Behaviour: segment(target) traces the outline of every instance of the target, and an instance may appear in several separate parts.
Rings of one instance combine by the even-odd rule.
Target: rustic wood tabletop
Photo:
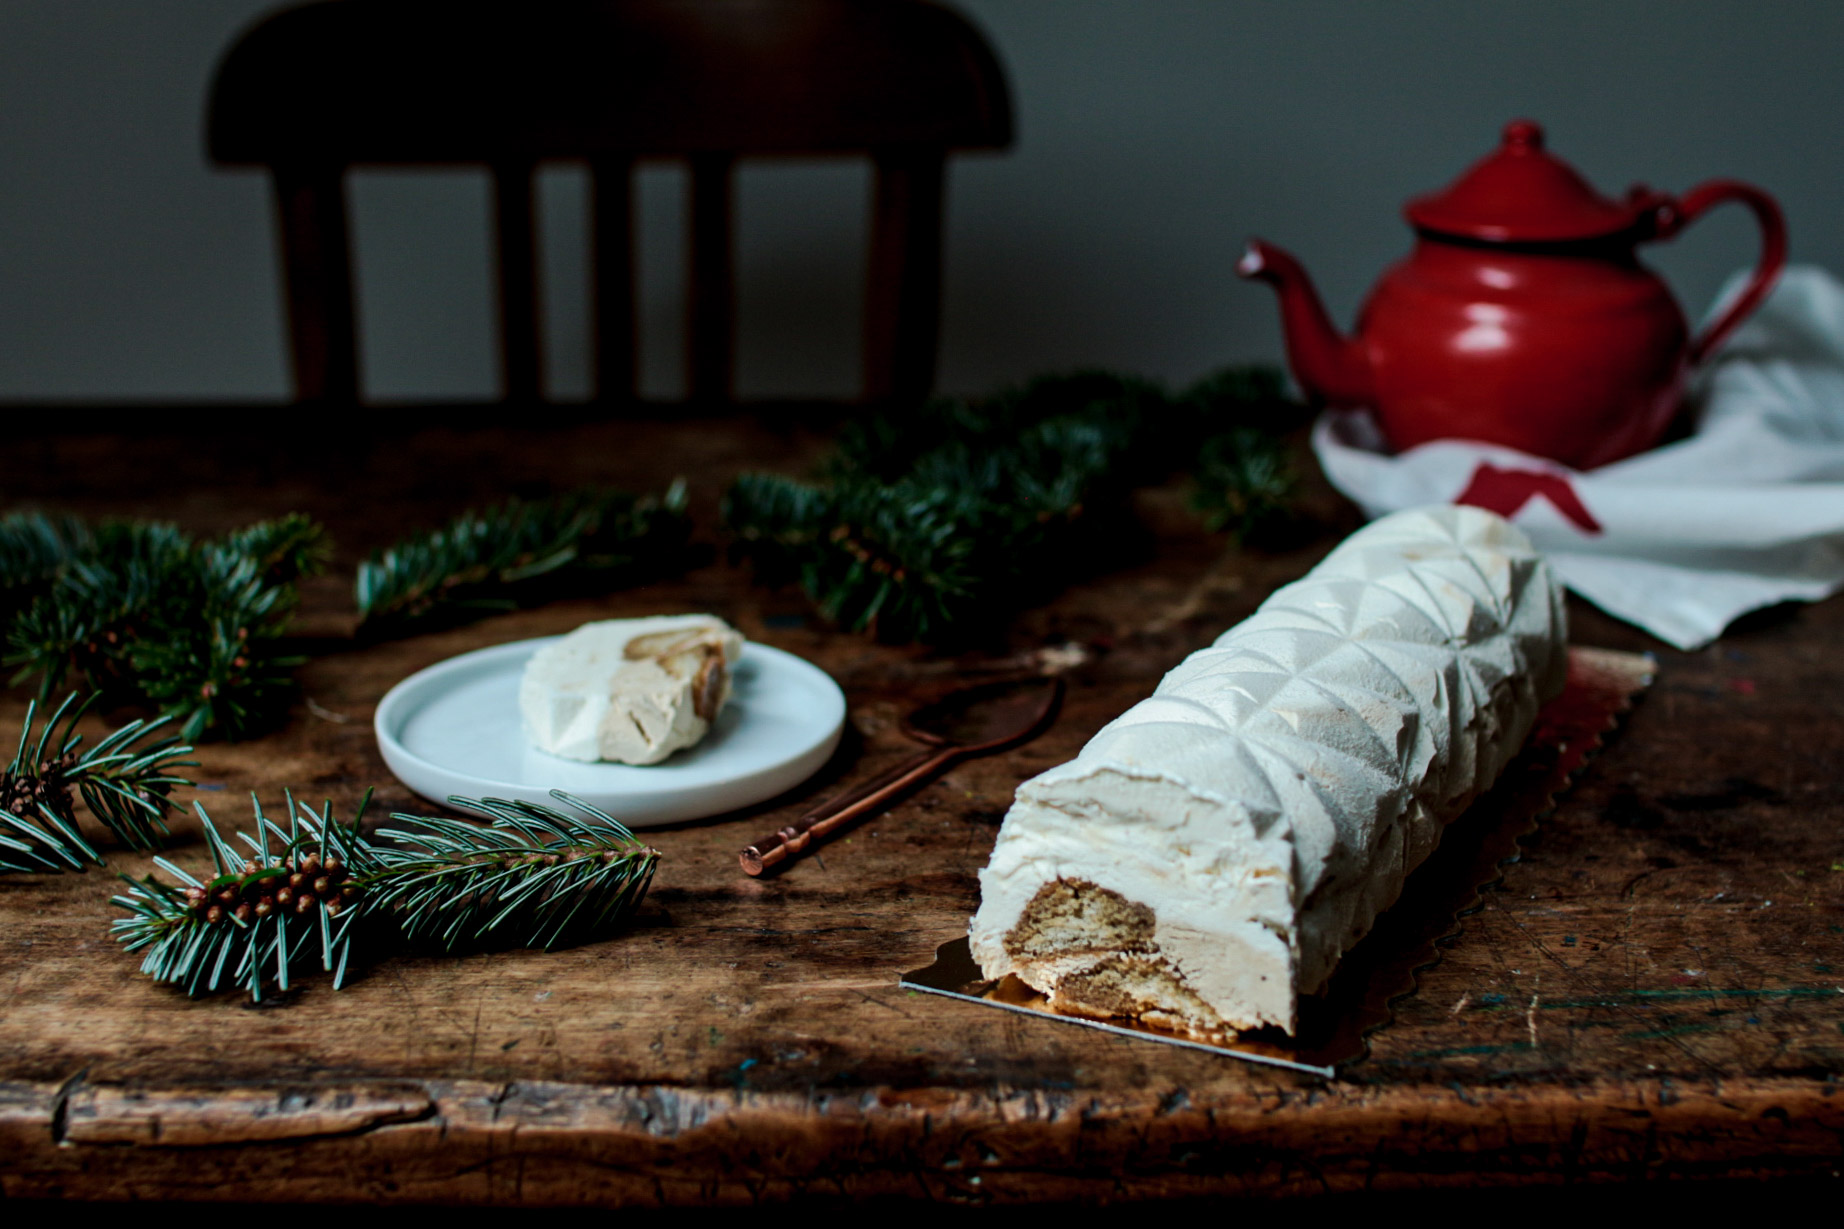
[[[389,776],[371,733],[373,707],[396,680],[455,653],[612,616],[706,610],[831,672],[849,697],[851,729],[831,765],[789,796],[741,816],[648,832],[663,857],[650,901],[624,934],[570,950],[389,958],[337,992],[317,978],[256,1008],[232,994],[193,1000],[144,978],[109,938],[113,872],[146,873],[148,858],[111,848],[109,872],[0,879],[0,1191],[14,1198],[670,1205],[902,1195],[975,1203],[1835,1174],[1844,1130],[1844,601],[1756,615],[1708,650],[1682,654],[1576,603],[1574,642],[1658,654],[1657,681],[1379,1033],[1365,1058],[1329,1081],[905,991],[896,982],[965,930],[985,859],[1016,783],[1058,761],[1358,523],[1329,492],[1312,494],[1313,541],[1284,553],[1237,552],[1196,528],[1177,489],[1142,494],[1153,549],[1138,566],[1082,581],[969,654],[884,646],[824,627],[797,592],[759,588],[717,552],[677,579],[593,600],[563,602],[375,646],[353,640],[352,568],[370,550],[488,499],[593,481],[656,489],[676,473],[690,479],[701,538],[716,547],[717,497],[742,468],[801,469],[825,446],[823,430],[771,421],[531,421],[525,428],[436,426],[407,414],[364,433],[270,425],[259,439],[204,430],[175,414],[172,432],[39,434],[13,444],[2,506],[165,518],[206,533],[295,509],[321,517],[338,541],[334,570],[304,589],[302,696],[284,727],[257,741],[203,745],[194,796],[233,825],[289,788],[347,811],[375,786],[375,813],[431,810]],[[1084,647],[1060,721],[1028,746],[963,765],[774,878],[741,875],[737,848],[912,749],[895,727],[918,699],[997,663],[1065,642]],[[204,865],[197,821],[181,819],[171,859]],[[28,694],[17,687],[0,698],[0,738],[16,737]]]

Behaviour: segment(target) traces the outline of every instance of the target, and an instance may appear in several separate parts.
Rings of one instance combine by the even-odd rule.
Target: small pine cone
[[[291,903],[295,897],[293,889],[287,886],[282,886],[275,894],[275,899],[278,904],[285,906]]]
[[[217,893],[216,899],[223,904],[228,905],[234,904],[237,899],[237,894],[235,890],[231,888],[226,888]]]
[[[298,872],[288,876],[287,881],[289,886],[294,889],[299,890],[306,880],[306,876]]]
[[[302,895],[297,898],[294,912],[298,915],[304,915],[316,903],[315,898],[309,895]]]
[[[305,875],[314,875],[321,867],[320,859],[315,852],[310,851],[304,854],[299,860],[297,864],[299,871]]]
[[[343,873],[344,867],[343,863],[336,857],[329,857],[324,864],[324,869],[327,874],[331,876],[337,877]]]
[[[313,890],[315,894],[323,897],[328,895],[332,887],[332,882],[327,876],[323,875],[313,880]]]
[[[205,921],[209,924],[216,924],[222,921],[224,916],[224,911],[222,907],[217,905],[212,905],[207,910],[205,916]]]
[[[238,905],[234,911],[234,916],[239,920],[247,923],[251,918],[253,911],[251,906],[246,902]]]

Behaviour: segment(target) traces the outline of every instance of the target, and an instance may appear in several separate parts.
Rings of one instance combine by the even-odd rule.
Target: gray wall
[[[964,157],[951,172],[942,386],[972,392],[1041,371],[1096,363],[1182,382],[1222,363],[1280,354],[1271,296],[1231,275],[1243,237],[1254,232],[1295,249],[1316,274],[1334,315],[1347,322],[1376,275],[1407,246],[1400,202],[1444,183],[1492,146],[1505,119],[1529,114],[1548,126],[1552,147],[1612,193],[1639,179],[1674,191],[1714,175],[1747,178],[1778,194],[1789,214],[1794,259],[1844,269],[1844,7],[1833,0],[1550,0],[1544,3],[1173,0],[960,0],[997,46],[1014,85],[1020,141],[1010,155]],[[267,187],[258,174],[210,169],[199,138],[203,93],[217,54],[268,0],[0,0],[0,399],[282,397],[286,376]],[[494,391],[484,179],[472,173],[371,173],[354,182],[367,387],[380,398],[485,397]],[[742,391],[748,395],[840,394],[854,387],[866,175],[852,164],[749,168],[741,186]],[[551,389],[562,398],[587,391],[581,173],[560,166],[543,178]],[[655,395],[677,391],[681,179],[662,167],[642,181],[644,382]],[[1653,257],[1694,314],[1755,247],[1743,213],[1723,210]]]

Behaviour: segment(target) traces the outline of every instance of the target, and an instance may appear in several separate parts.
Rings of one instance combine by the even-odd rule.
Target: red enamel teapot
[[[1251,242],[1237,272],[1272,284],[1280,296],[1289,366],[1306,393],[1329,406],[1372,408],[1387,443],[1397,451],[1436,439],[1461,438],[1505,445],[1586,470],[1641,452],[1662,437],[1679,408],[1688,374],[1765,298],[1784,264],[1786,239],[1782,211],[1766,192],[1733,180],[1711,180],[1677,198],[1636,185],[1619,201],[1600,196],[1572,167],[1545,151],[1541,126],[1522,119],[1505,127],[1501,146],[1440,193],[1411,200],[1404,211],[1418,238],[1411,254],[1387,272],[1363,306],[1355,338],[1338,335],[1302,267],[1292,256],[1258,239]],[[1746,289],[1695,339],[1667,286],[1637,259],[1638,244],[1670,238],[1714,205],[1731,199],[1749,206],[1763,231],[1762,253]]]

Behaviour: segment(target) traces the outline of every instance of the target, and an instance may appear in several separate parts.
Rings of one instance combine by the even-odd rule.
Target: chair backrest
[[[864,153],[876,167],[865,321],[865,395],[868,400],[919,399],[932,385],[938,331],[943,170],[949,150],[1005,147],[1012,138],[1006,81],[990,48],[964,18],[927,0],[551,0],[487,5],[419,0],[327,0],[274,14],[245,33],[225,54],[213,83],[208,114],[208,152],[221,165],[266,165],[274,174],[297,395],[303,399],[357,400],[359,379],[344,173],[352,164],[486,164],[494,182],[503,382],[509,400],[536,399],[541,387],[532,178],[539,160],[586,159],[592,175],[597,388],[607,400],[633,397],[636,379],[632,172],[636,160],[682,156],[691,166],[688,380],[692,400],[729,399],[734,349],[733,171],[739,156]]]

